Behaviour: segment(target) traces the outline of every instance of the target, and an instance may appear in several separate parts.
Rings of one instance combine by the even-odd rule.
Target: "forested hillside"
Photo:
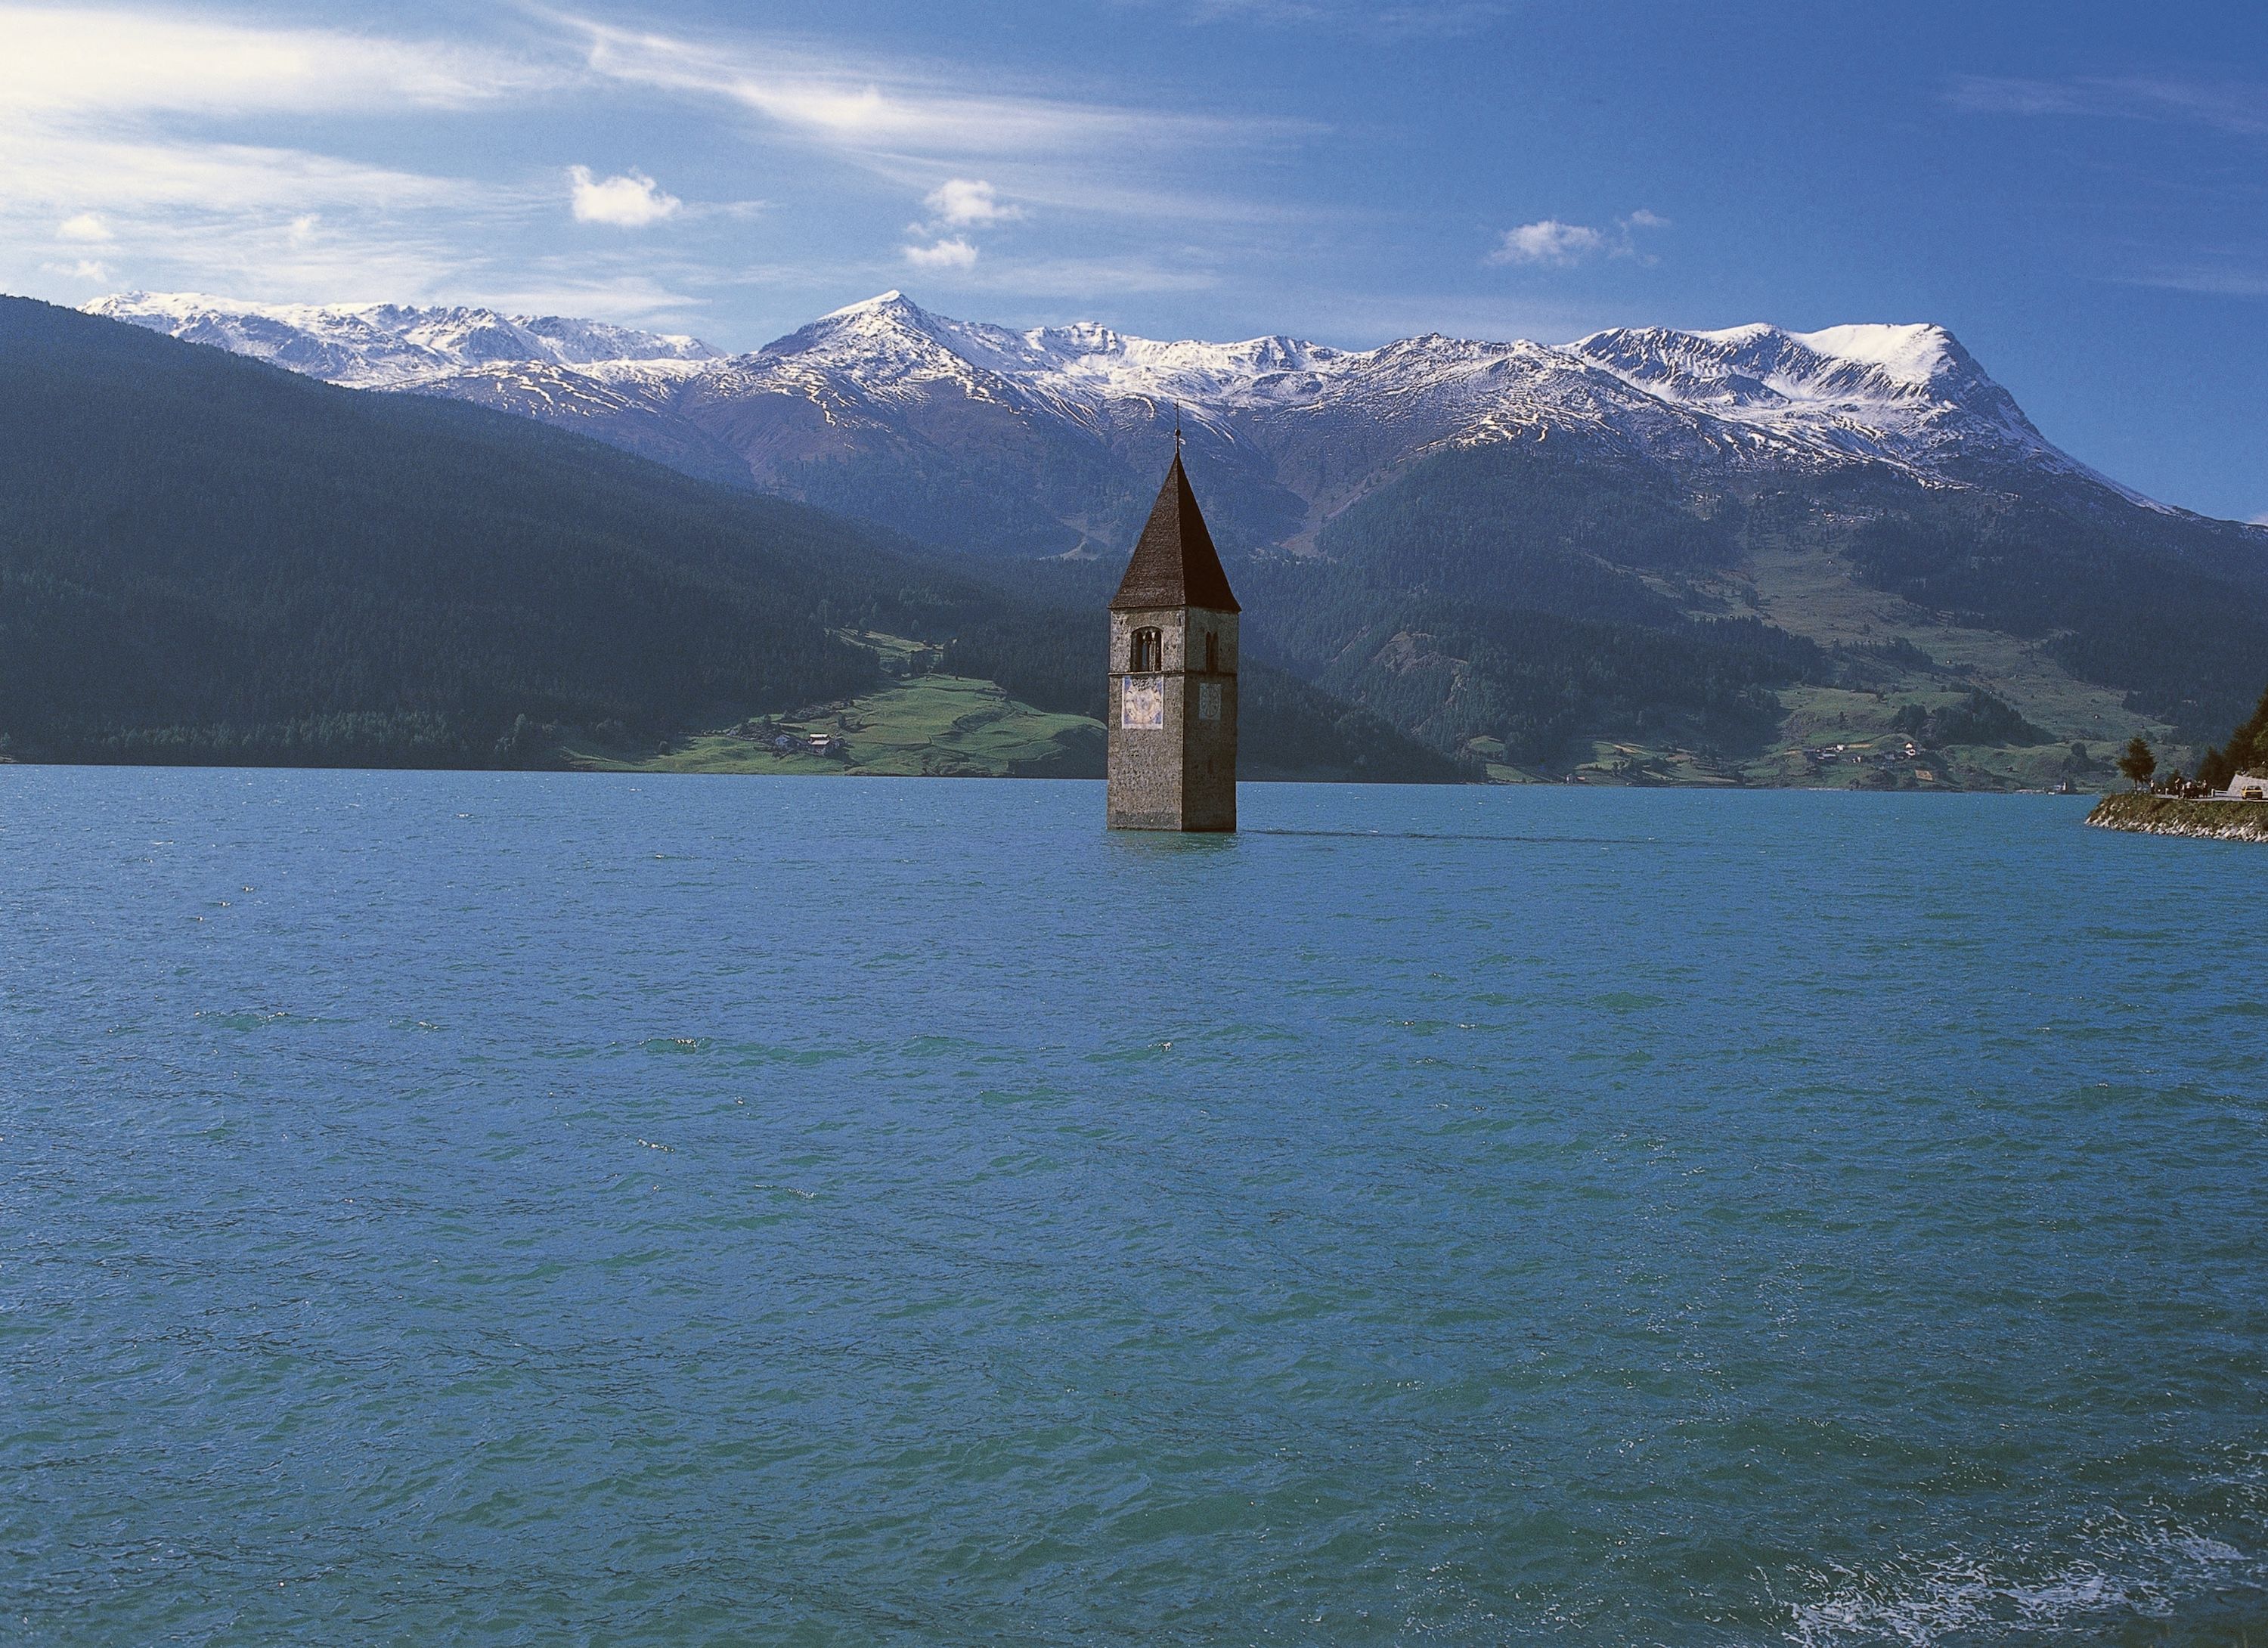
[[[851,695],[876,683],[874,655],[840,638],[845,629],[885,631],[943,644],[980,629],[1005,661],[1057,644],[1058,616],[814,508],[711,485],[538,423],[452,402],[342,390],[223,353],[23,299],[0,299],[0,733],[11,754],[36,759],[456,765],[521,764],[547,758],[541,729],[571,727],[633,740]],[[1248,747],[1261,765],[1319,776],[1441,777],[1456,770],[1366,715],[1300,686],[1250,687]],[[1077,669],[1100,688],[1100,639]]]
[[[1490,739],[1522,762],[1550,762],[1576,733],[1641,739],[1671,725],[1685,738],[1753,746],[1772,729],[1788,688],[1856,686],[1884,701],[1883,723],[1982,746],[2112,736],[2110,727],[2036,725],[2022,713],[1956,716],[1940,702],[1947,694],[2007,693],[2004,677],[2053,704],[2056,680],[2113,688],[2131,715],[2150,717],[2198,743],[2242,715],[2268,654],[2268,567],[2243,529],[2139,509],[2101,489],[2029,497],[1933,487],[1881,472],[1815,478],[1805,484],[1694,486],[1658,467],[1557,443],[1506,443],[1444,452],[1349,508],[1321,533],[1318,562],[1264,563],[1251,571],[1267,645],[1322,684],[1447,751]]]

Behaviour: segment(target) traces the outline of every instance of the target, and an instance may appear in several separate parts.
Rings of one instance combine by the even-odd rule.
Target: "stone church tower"
[[[1113,828],[1224,833],[1236,829],[1238,606],[1182,465],[1178,431],[1172,466],[1111,603],[1108,739],[1108,826]]]

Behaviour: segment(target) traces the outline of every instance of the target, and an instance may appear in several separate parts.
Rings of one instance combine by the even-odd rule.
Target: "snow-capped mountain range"
[[[510,317],[480,307],[419,308],[389,305],[341,306],[246,304],[196,294],[136,292],[98,299],[85,307],[90,313],[133,322],[189,342],[208,344],[350,387],[402,389],[492,364],[534,363],[593,369],[626,362],[704,361],[716,354],[696,339],[637,331],[598,321],[556,317]]]
[[[1504,441],[1570,442],[1585,453],[1663,467],[1697,484],[1860,467],[1938,487],[2009,488],[2054,479],[2147,503],[2057,449],[1949,333],[1933,325],[1855,325],[1802,334],[1762,325],[1706,332],[1618,327],[1559,346],[1423,336],[1356,351],[1277,335],[1230,343],[1148,341],[1089,323],[1021,331],[935,315],[895,291],[839,310],[748,354],[721,354],[695,339],[556,317],[507,316],[483,309],[253,305],[185,294],[129,293],[98,300],[88,310],[352,386],[447,395],[572,428],[702,475],[805,497],[959,547],[1042,554],[1115,539],[1154,482],[1173,421],[1182,418],[1236,533],[1248,545],[1303,545],[1330,514],[1435,451]]]

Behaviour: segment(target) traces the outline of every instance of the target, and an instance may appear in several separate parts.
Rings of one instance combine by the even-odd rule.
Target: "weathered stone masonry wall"
[[[1112,612],[1108,733],[1110,743],[1108,810],[1111,827],[1178,830],[1228,830],[1235,828],[1238,620],[1236,615],[1198,609],[1168,608]],[[1163,725],[1153,729],[1124,727],[1124,697],[1135,632],[1147,627],[1160,630]],[[1217,688],[1220,703],[1217,719],[1202,715],[1206,687]]]

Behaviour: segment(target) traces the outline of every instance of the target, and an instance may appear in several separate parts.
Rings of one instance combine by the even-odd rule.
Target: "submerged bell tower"
[[[1178,425],[1174,460],[1109,608],[1107,822],[1111,828],[1228,833],[1236,828],[1238,605],[1183,468]]]

